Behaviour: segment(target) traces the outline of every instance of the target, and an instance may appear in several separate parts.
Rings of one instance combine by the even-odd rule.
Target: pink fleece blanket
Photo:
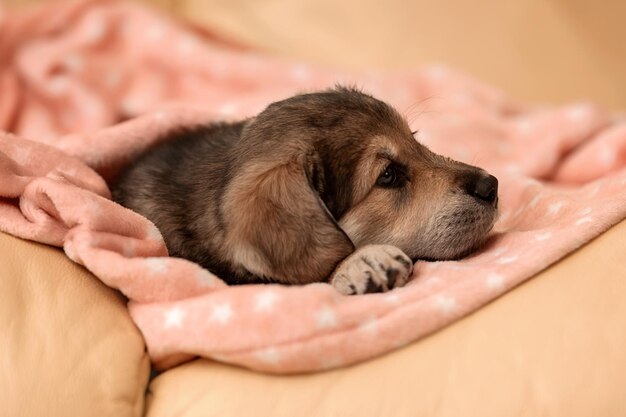
[[[159,368],[166,368],[198,356],[277,373],[319,370],[358,362],[410,343],[458,319],[509,290],[626,217],[626,124],[623,119],[586,102],[555,108],[523,107],[483,84],[440,67],[400,73],[344,73],[287,63],[238,50],[138,6],[114,1],[54,2],[37,10],[5,15],[0,22],[0,129],[17,134],[0,133],[0,231],[63,248],[67,256],[128,297],[130,314],[145,338],[150,357]],[[345,297],[324,283],[296,287],[273,285],[226,286],[218,277],[186,260],[169,258],[159,231],[146,219],[110,201],[106,182],[131,158],[169,129],[225,118],[237,118],[254,114],[269,102],[301,91],[327,87],[337,81],[352,81],[406,113],[420,140],[437,152],[483,167],[500,177],[501,214],[492,239],[483,250],[459,262],[417,263],[411,283],[385,294]],[[142,113],[147,115],[114,126],[118,120]]]

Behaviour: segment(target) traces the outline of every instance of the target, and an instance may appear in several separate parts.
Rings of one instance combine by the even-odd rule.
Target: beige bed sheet
[[[149,362],[141,336],[131,320],[121,296],[106,286],[85,270],[68,259],[60,249],[30,242],[0,233],[0,417],[138,417],[143,414],[145,389],[149,371]]]

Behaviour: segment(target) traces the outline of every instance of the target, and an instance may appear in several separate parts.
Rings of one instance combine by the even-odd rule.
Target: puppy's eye
[[[377,180],[376,185],[387,188],[392,188],[398,186],[398,172],[392,165],[388,165],[385,169],[380,175]]]

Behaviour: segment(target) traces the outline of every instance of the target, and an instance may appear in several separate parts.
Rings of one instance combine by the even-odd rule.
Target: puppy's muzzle
[[[486,174],[475,174],[467,177],[463,186],[465,192],[476,199],[480,202],[486,203],[494,207],[497,207],[498,195],[498,179],[492,175]]]

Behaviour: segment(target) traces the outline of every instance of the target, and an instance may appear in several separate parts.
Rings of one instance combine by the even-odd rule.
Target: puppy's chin
[[[439,218],[430,239],[427,239],[421,247],[415,248],[415,252],[408,255],[415,260],[437,261],[458,260],[464,258],[481,248],[487,240],[497,218],[497,210],[493,208],[487,208],[480,211],[474,211],[460,210],[449,215],[444,215]]]
[[[487,231],[483,236],[469,240],[470,244],[458,246],[449,246],[444,250],[439,251],[439,253],[432,253],[430,250],[428,253],[420,254],[410,257],[414,262],[419,260],[431,262],[440,261],[450,261],[459,260],[464,258],[479,250],[487,242],[489,235]]]

